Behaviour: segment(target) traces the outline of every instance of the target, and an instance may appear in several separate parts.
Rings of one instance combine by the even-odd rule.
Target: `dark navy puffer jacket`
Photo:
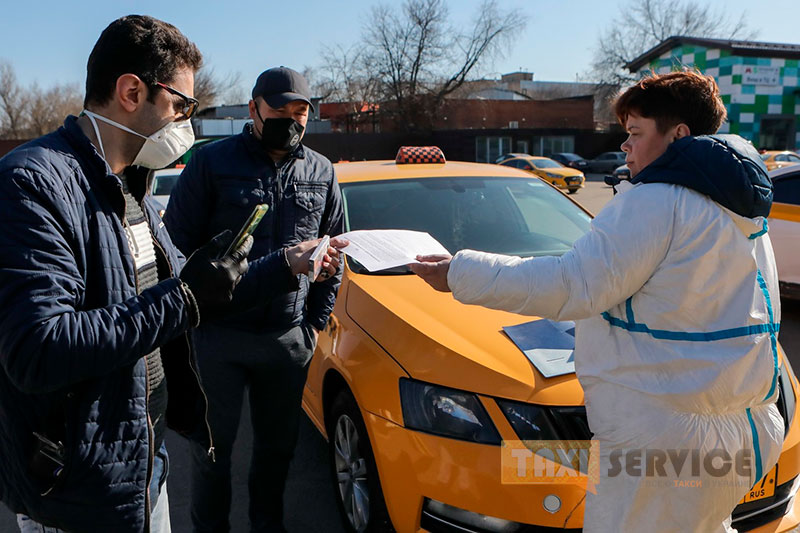
[[[175,244],[188,255],[221,231],[228,229],[237,232],[257,204],[267,204],[269,209],[254,233],[254,244],[249,257],[250,269],[235,292],[237,301],[268,277],[262,271],[262,260],[279,252],[281,248],[326,235],[336,236],[345,230],[341,194],[332,164],[327,158],[301,144],[277,167],[252,133],[252,125],[248,123],[242,133],[203,146],[192,157],[172,192],[164,220]],[[251,331],[275,331],[299,324],[303,319],[320,331],[324,328],[332,311],[341,278],[341,270],[327,281],[310,284],[306,276],[298,276],[284,292],[271,298],[262,298],[256,307],[249,307],[235,302],[237,309],[248,309],[224,320],[228,326]]]
[[[0,160],[0,398],[0,499],[14,511],[26,513],[39,522],[71,531],[139,532],[146,530],[149,518],[145,495],[152,461],[147,414],[147,382],[144,356],[160,345],[169,388],[168,425],[186,434],[204,427],[202,393],[192,368],[187,330],[188,318],[178,279],[173,277],[137,295],[134,264],[121,222],[125,209],[119,181],[77,125],[75,117],[70,117],[59,130],[22,146]],[[65,468],[55,481],[31,468],[36,432],[64,443]],[[159,271],[178,273],[182,261],[153,207],[147,201],[145,210],[158,245]],[[129,182],[146,187],[145,173]]]
[[[719,204],[742,216],[750,218],[768,215],[772,206],[773,188],[765,166],[754,146],[738,135],[716,135],[712,136],[686,136],[671,143],[663,154],[640,172],[630,183],[667,183],[681,185],[706,195]]]

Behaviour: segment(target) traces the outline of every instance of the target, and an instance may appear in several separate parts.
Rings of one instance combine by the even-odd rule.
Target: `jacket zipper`
[[[145,378],[146,386],[146,411],[148,435],[148,462],[146,478],[145,497],[145,511],[144,530],[149,532],[150,524],[150,495],[149,491],[151,478],[154,465],[154,453],[153,449],[154,441],[154,431],[149,413],[149,402],[150,396],[149,377],[147,374],[147,355],[143,356],[146,374]],[[123,215],[122,221],[128,243],[129,252],[131,252],[131,247],[135,245],[135,238],[126,215]],[[139,294],[139,282],[137,265],[134,257],[134,277],[136,294]],[[123,194],[122,198],[123,200],[124,213],[127,213],[127,202]],[[121,187],[119,192],[123,193]],[[134,240],[133,244],[129,239]]]
[[[148,433],[148,466],[146,480],[145,503],[145,531],[149,531],[151,515],[150,510],[150,503],[151,499],[150,490],[151,482],[154,466],[154,455],[155,453],[153,449],[155,436],[154,435],[154,430],[150,416],[149,409],[150,390],[149,381],[149,376],[146,376],[146,409]],[[144,358],[147,373],[147,356],[142,357]]]
[[[283,186],[281,182],[281,169],[276,167],[276,197],[274,202],[273,223],[272,248],[275,249],[282,246],[283,242],[279,232],[280,232],[280,220],[281,206],[284,194]]]
[[[285,190],[284,185],[289,185],[283,183],[283,177],[287,174],[286,170],[293,164],[294,158],[290,158],[279,167],[275,164],[276,178],[276,182],[277,196],[275,200],[273,219],[273,240],[272,248],[273,250],[283,246],[281,216],[282,206]],[[296,196],[296,184],[292,184],[294,190]]]
[[[209,401],[201,382],[199,374],[194,364],[192,355],[193,351],[187,334],[183,334],[187,345],[189,356],[189,365],[197,381],[201,393],[205,401],[204,420],[207,430],[209,441],[209,447],[207,454],[211,459],[215,463],[215,449],[213,441],[213,437],[208,418]],[[164,249],[160,244],[151,231],[151,237],[155,246],[158,247],[166,261],[169,271],[170,277],[174,277],[174,270]],[[150,228],[150,222],[144,209],[145,216],[148,221],[148,228]]]

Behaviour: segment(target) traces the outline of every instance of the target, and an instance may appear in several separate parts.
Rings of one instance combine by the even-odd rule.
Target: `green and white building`
[[[728,112],[728,118],[719,133],[735,133],[747,138],[758,148],[773,150],[800,150],[800,45],[701,38],[677,36],[671,37],[627,64],[628,69],[643,76],[651,72],[661,74],[687,67],[694,68],[707,75],[713,76],[719,85],[721,95]]]

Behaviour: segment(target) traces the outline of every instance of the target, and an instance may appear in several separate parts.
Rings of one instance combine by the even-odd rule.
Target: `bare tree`
[[[81,112],[83,104],[83,94],[78,84],[57,84],[45,90],[40,88],[35,82],[29,89],[29,98],[25,120],[26,126],[25,130],[28,137],[37,137],[55,130],[60,126],[68,115],[76,115]]]
[[[242,78],[240,72],[229,73],[226,75],[219,75],[213,67],[204,66],[195,74],[194,85],[194,96],[200,103],[201,109],[215,106],[225,104],[229,105],[234,104],[247,103],[247,98],[246,93],[242,85]]]
[[[346,49],[339,44],[322,49],[323,66],[320,70],[308,68],[304,73],[310,81],[312,92],[324,100],[332,100],[344,102],[375,102],[378,96],[377,87],[378,81],[376,76],[372,73],[366,64],[364,52],[359,44]]]
[[[40,87],[36,82],[25,88],[19,84],[14,68],[9,62],[0,60],[0,139],[28,139],[42,135],[59,128],[66,116],[80,113],[83,103],[83,92],[78,84],[55,84],[47,88]],[[213,68],[203,68],[195,76],[195,96],[204,107],[220,104],[238,104],[247,102],[247,94],[241,82],[241,74],[237,72],[222,76],[216,74]]]
[[[454,92],[471,76],[476,75],[484,65],[503,54],[526,24],[526,19],[518,11],[501,11],[496,0],[484,0],[468,28],[451,26],[447,5],[444,0],[406,0],[399,9],[385,5],[374,7],[364,26],[361,42],[350,50],[330,48],[324,52],[326,79],[330,95],[341,98],[361,97],[380,101],[381,113],[395,119],[402,128],[408,130],[430,128],[432,119],[446,97]]]
[[[745,12],[734,18],[722,7],[716,9],[709,5],[693,0],[632,0],[620,8],[619,16],[602,32],[598,40],[592,66],[591,77],[608,86],[610,90],[630,83],[637,78],[623,69],[625,65],[649,49],[672,36],[686,36],[733,39],[752,39],[757,33],[748,26]]]
[[[349,130],[351,125],[372,122],[374,130],[376,115],[379,109],[378,103],[380,99],[378,78],[371,71],[366,63],[363,51],[360,46],[353,46],[347,49],[339,45],[323,48],[322,55],[324,66],[320,69],[306,68],[303,73],[310,85],[312,92],[322,100],[333,101],[343,106]]]
[[[0,61],[0,138],[9,139],[25,139],[27,125],[25,120],[29,104],[29,97],[25,90],[18,83],[15,71],[12,65],[5,61]]]

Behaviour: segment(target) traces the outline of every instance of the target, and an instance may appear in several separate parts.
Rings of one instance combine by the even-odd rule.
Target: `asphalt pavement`
[[[286,517],[285,522],[289,533],[344,533],[336,504],[334,488],[328,460],[327,443],[308,420],[303,416],[296,456],[291,466],[285,500]],[[189,512],[190,487],[188,446],[183,439],[170,432],[167,437],[167,444],[170,455],[170,471],[168,482],[172,529],[176,533],[191,532]],[[248,464],[252,445],[252,431],[248,415],[249,409],[245,395],[244,413],[234,453],[232,479],[233,493],[231,515],[232,533],[245,532],[250,528],[247,513],[248,498],[247,491]],[[782,321],[779,339],[796,372],[800,372],[800,302],[782,302]],[[585,188],[571,197],[587,207],[590,212],[597,213],[612,196],[611,188],[603,184],[602,175],[590,175]],[[4,506],[0,505],[0,533],[12,533],[17,531],[15,518]]]

